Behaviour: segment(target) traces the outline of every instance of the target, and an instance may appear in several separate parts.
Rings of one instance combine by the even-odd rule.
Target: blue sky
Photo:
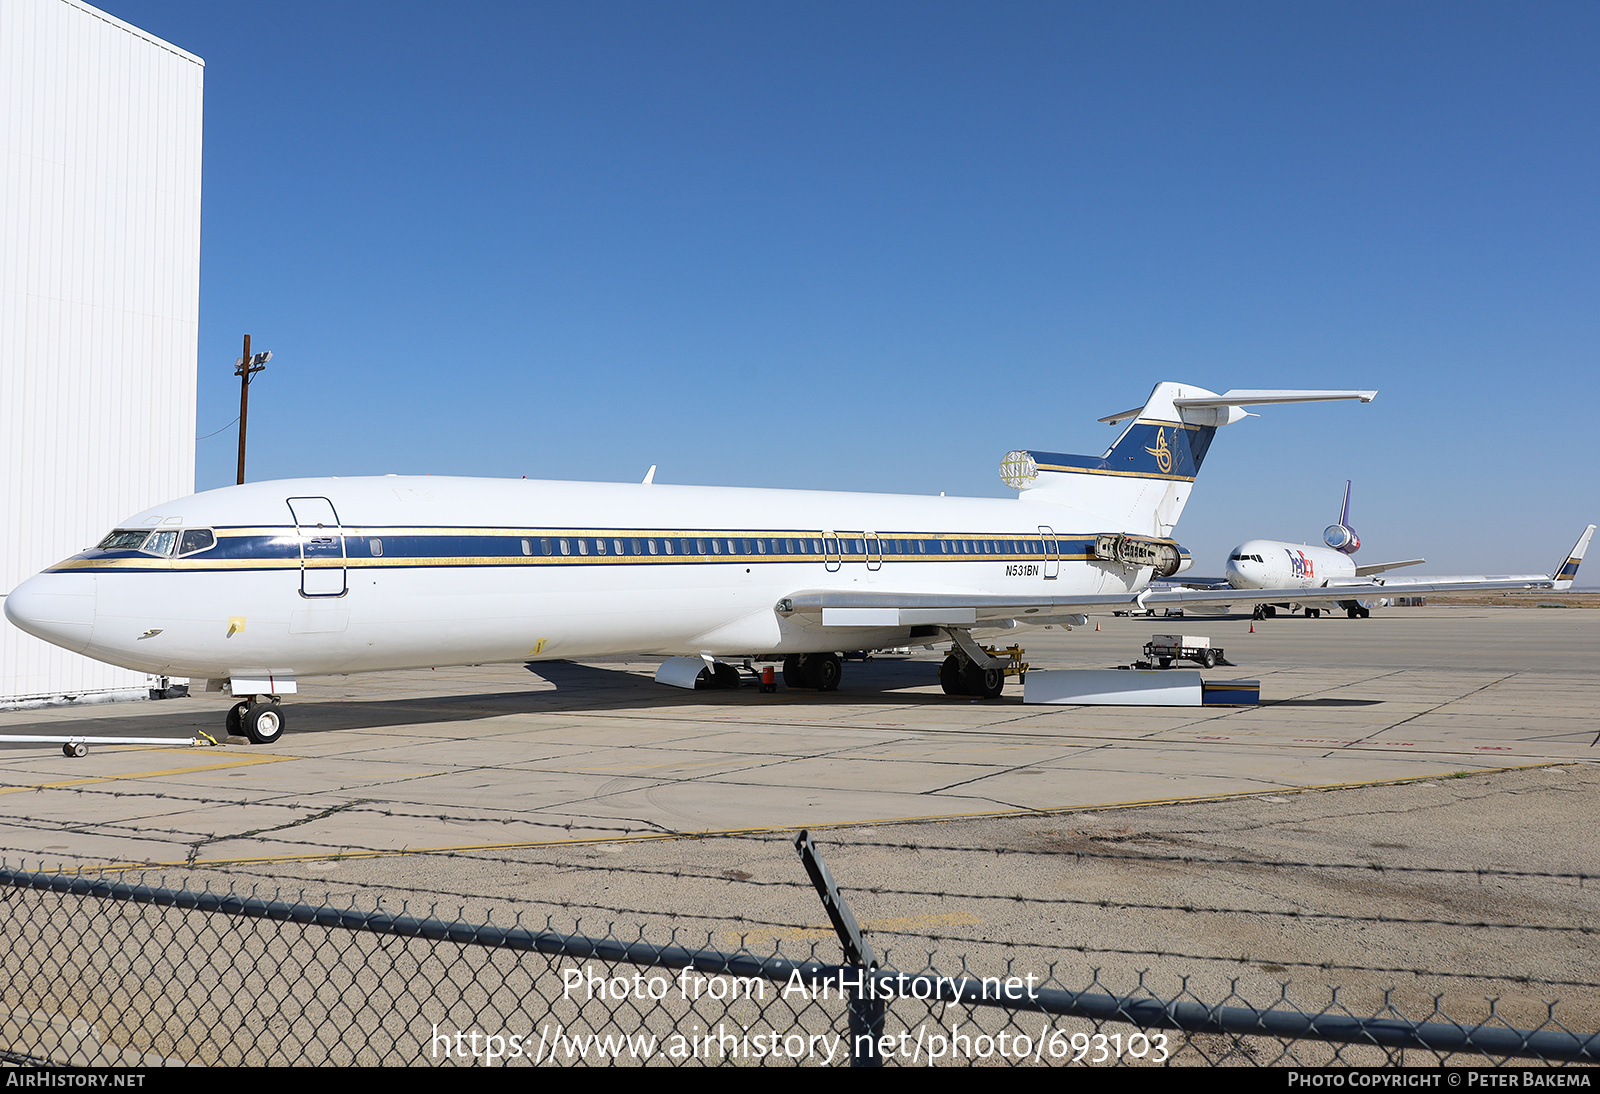
[[[1012,447],[1099,453],[1115,434],[1094,419],[1139,403],[1158,379],[1213,387],[1377,387],[1375,404],[1271,408],[1219,436],[1178,533],[1208,573],[1235,542],[1255,536],[1316,541],[1351,477],[1363,562],[1426,555],[1426,573],[1547,570],[1600,508],[1593,463],[1599,432],[1582,410],[1600,395],[1600,9],[1591,4],[779,4],[775,3],[239,4],[109,0],[99,6],[207,60],[199,434],[218,429],[238,412],[232,364],[244,331],[277,356],[251,390],[250,478],[386,472],[631,480],[658,463],[658,481],[1005,496],[997,462]],[[198,442],[198,489],[233,482],[235,431]]]

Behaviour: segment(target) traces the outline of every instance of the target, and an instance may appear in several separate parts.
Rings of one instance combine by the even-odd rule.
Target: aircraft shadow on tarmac
[[[413,695],[403,699],[285,700],[287,748],[297,734],[473,721],[515,714],[678,708],[692,706],[755,708],[778,704],[933,705],[978,702],[968,697],[949,697],[937,692],[909,693],[902,689],[937,687],[936,661],[877,660],[846,663],[844,685],[834,694],[780,687],[775,694],[763,694],[748,677],[739,689],[689,691],[657,684],[642,672],[557,661],[528,663],[527,670],[555,688],[463,694]],[[112,714],[68,722],[55,720],[0,726],[0,753],[54,747],[43,745],[5,745],[5,734],[43,734],[113,737],[192,736],[202,732],[220,738],[226,703],[196,699],[161,701],[159,714],[142,704],[136,716]],[[1020,688],[1013,683],[1004,699],[987,702],[1020,702]]]
[[[688,706],[753,709],[776,705],[844,703],[893,706],[1021,702],[1021,686],[1011,682],[1003,699],[986,701],[940,694],[936,689],[936,662],[928,660],[880,660],[847,662],[844,685],[834,694],[779,687],[775,694],[763,694],[748,678],[739,689],[690,691],[659,685],[643,672],[560,661],[528,662],[526,670],[554,688],[462,694],[414,695],[402,699],[290,700],[286,703],[289,742],[296,734],[476,721],[515,714],[684,708]],[[62,734],[113,737],[220,735],[224,703],[218,702],[165,700],[158,715],[143,707],[135,717],[107,715],[78,721],[44,721],[0,727],[0,739],[9,734]],[[1381,704],[1382,700],[1331,698],[1265,700],[1261,706],[1322,708],[1361,707]],[[53,746],[7,745],[0,740],[0,754]]]

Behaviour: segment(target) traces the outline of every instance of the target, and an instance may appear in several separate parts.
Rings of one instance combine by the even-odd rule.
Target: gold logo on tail
[[[1165,474],[1170,473],[1172,464],[1171,452],[1164,434],[1164,428],[1158,428],[1156,447],[1146,447],[1145,450],[1155,456],[1161,473]]]

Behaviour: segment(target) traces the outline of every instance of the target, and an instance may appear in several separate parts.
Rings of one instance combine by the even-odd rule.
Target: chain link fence
[[[679,938],[557,932],[550,921],[495,924],[306,901],[141,884],[106,876],[30,872],[0,869],[0,898],[6,910],[0,1056],[11,1063],[127,1067],[170,1064],[421,1065],[589,1064],[718,1065],[1328,1065],[1560,1063],[1600,1061],[1600,1037],[1566,1028],[1552,1002],[1540,1013],[1506,1013],[1491,999],[1476,1014],[1447,1014],[1410,992],[1348,1005],[1332,987],[1309,999],[1285,983],[1272,998],[1250,998],[1235,982],[1110,983],[1097,970],[969,973],[963,960],[941,971],[935,954],[916,972],[849,964],[852,943],[814,945],[801,956],[694,945]]]

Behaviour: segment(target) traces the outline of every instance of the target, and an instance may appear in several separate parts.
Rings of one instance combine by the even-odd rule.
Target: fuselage
[[[839,628],[773,610],[778,601],[799,591],[846,589],[974,594],[1129,592],[1144,587],[1152,571],[1092,558],[1094,535],[1129,529],[1059,504],[1023,499],[980,499],[660,485],[384,476],[267,481],[197,494],[134,515],[116,526],[129,534],[73,556],[19,586],[6,600],[6,615],[26,631],[90,657],[150,673],[211,679],[278,674],[292,677],[386,669],[625,654],[772,655],[902,645],[931,628]]]
[[[1250,540],[1230,551],[1225,570],[1225,578],[1230,586],[1237,589],[1308,589],[1356,581],[1356,563],[1349,555],[1321,547],[1275,541]]]

